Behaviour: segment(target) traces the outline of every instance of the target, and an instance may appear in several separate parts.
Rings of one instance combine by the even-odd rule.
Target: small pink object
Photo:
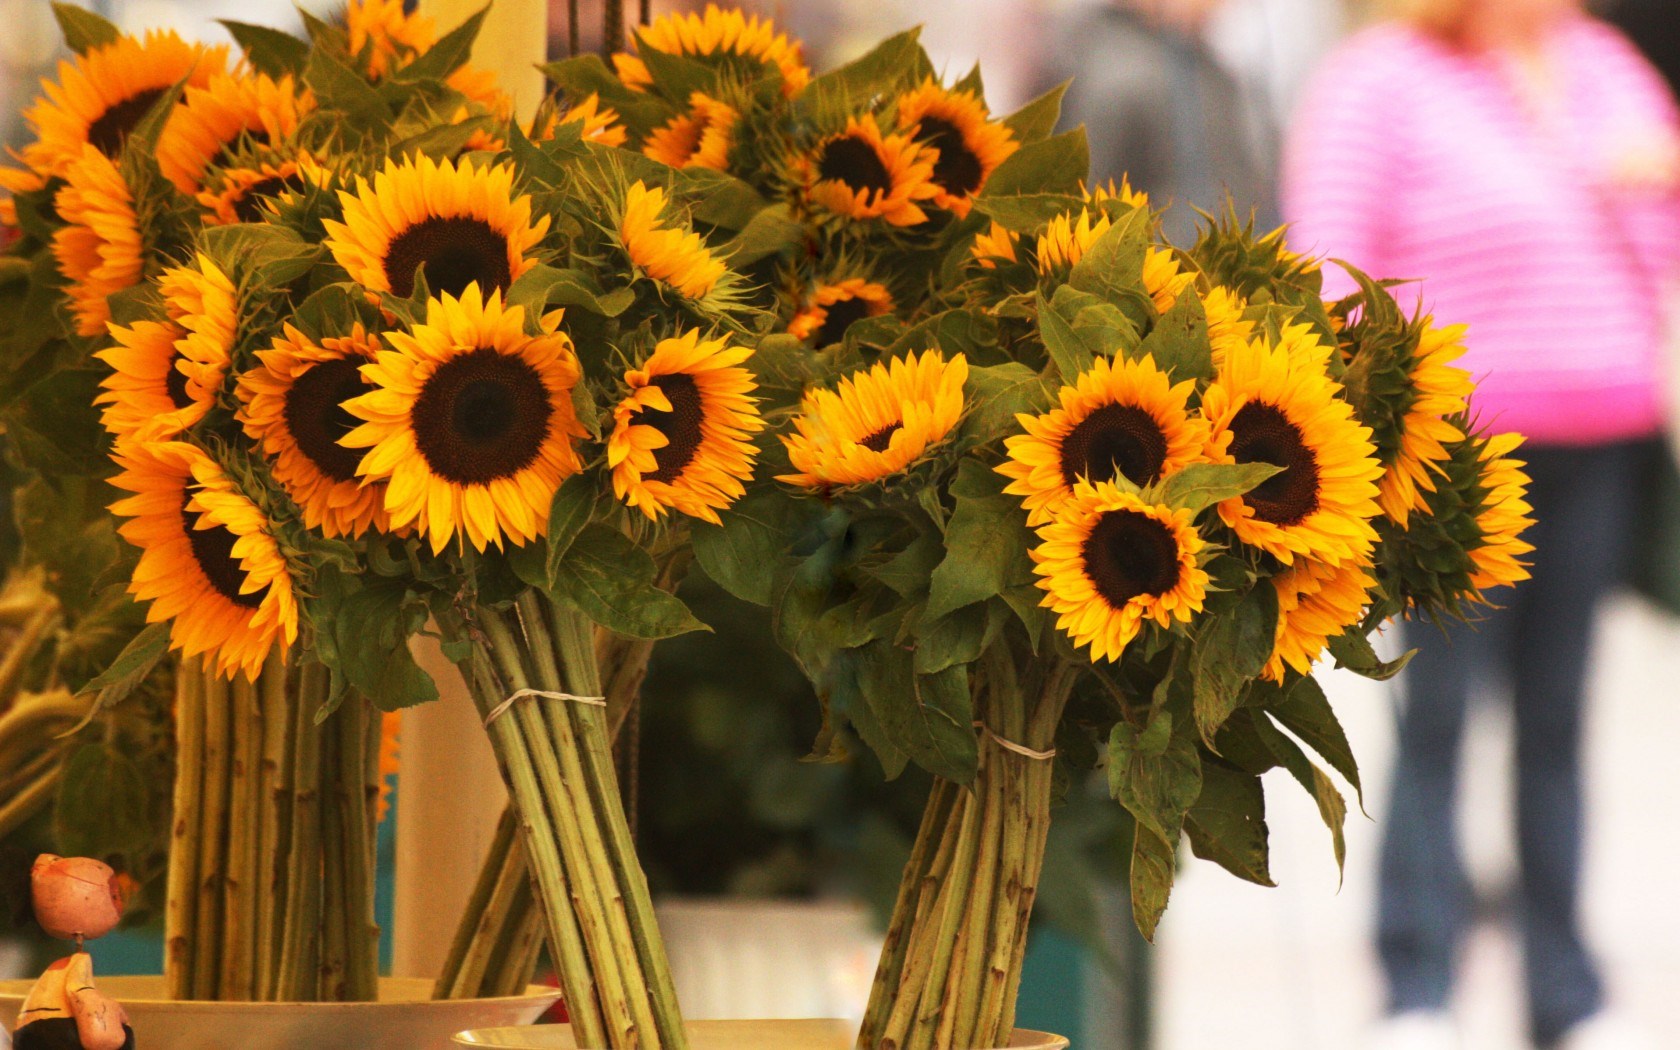
[[[77,952],[50,965],[25,998],[14,1038],[14,1050],[134,1050],[133,1034],[124,1009],[94,987],[91,956],[81,950],[83,941],[104,936],[119,924],[124,905],[121,883],[111,867],[91,858],[65,858],[43,853],[31,868],[32,898],[36,919],[51,936],[77,941]]]
[[[34,863],[31,873],[33,909],[38,922],[50,936],[63,939],[94,939],[104,936],[119,925],[124,905],[116,873],[105,863],[89,858],[65,858],[43,853]]]

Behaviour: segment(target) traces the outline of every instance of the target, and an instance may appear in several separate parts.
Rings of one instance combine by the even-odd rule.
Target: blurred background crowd
[[[1680,1025],[1680,840],[1672,831],[1680,803],[1680,704],[1674,703],[1680,629],[1664,608],[1617,585],[1636,554],[1680,555],[1647,539],[1669,397],[1664,381],[1674,351],[1665,318],[1680,255],[1680,135],[1671,88],[1680,71],[1680,1],[1605,0],[1588,20],[1567,0],[744,0],[805,40],[811,65],[822,69],[911,24],[954,78],[979,60],[991,110],[1004,113],[1070,77],[1064,122],[1088,127],[1096,179],[1124,177],[1170,208],[1166,234],[1189,244],[1202,207],[1231,198],[1265,227],[1289,221],[1296,249],[1346,259],[1382,278],[1432,277],[1416,294],[1446,322],[1470,322],[1468,368],[1489,378],[1483,414],[1528,434],[1538,520],[1535,578],[1478,630],[1456,632],[1391,687],[1333,675],[1332,695],[1368,775],[1340,877],[1312,812],[1291,802],[1269,815],[1277,890],[1244,885],[1210,866],[1188,865],[1154,948],[1131,932],[1113,808],[1089,804],[1075,784],[1057,828],[1022,1008],[1024,1024],[1066,1032],[1085,1050],[1243,1046],[1252,1050],[1668,1046]],[[893,889],[925,786],[912,775],[885,785],[869,757],[835,767],[800,762],[817,729],[817,705],[748,609],[696,585],[692,602],[718,635],[664,646],[650,677],[633,792],[645,865],[679,925],[705,946],[756,924],[726,900],[839,900],[815,921],[842,946],[814,969],[806,999],[741,1005],[714,987],[711,1010],[845,1012],[862,999],[872,960],[867,909]],[[46,0],[0,0],[0,141],[20,142],[23,110],[56,57],[57,33]],[[87,0],[129,30],[166,25],[210,37],[217,17],[296,27],[284,0]],[[716,974],[715,955],[673,947],[679,969]],[[566,3],[553,2],[551,52],[562,52]],[[657,757],[686,750],[681,781]],[[811,952],[795,938],[759,960]],[[760,929],[793,929],[793,911],[765,924]],[[1327,295],[1351,287],[1330,267]],[[134,967],[156,948],[137,936]]]

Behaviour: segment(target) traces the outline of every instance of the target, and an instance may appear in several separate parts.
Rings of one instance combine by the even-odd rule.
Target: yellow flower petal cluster
[[[974,93],[949,91],[931,77],[896,102],[896,116],[900,129],[937,151],[931,179],[938,191],[931,199],[933,204],[965,217],[991,174],[1020,147],[1006,125],[992,120],[986,106]]]
[[[796,473],[778,476],[778,480],[811,489],[852,485],[880,480],[901,472],[949,435],[963,413],[965,402],[963,387],[969,373],[966,358],[960,353],[947,362],[939,352],[929,349],[919,359],[912,355],[877,364],[840,381],[833,390],[819,389],[806,394],[793,424],[797,433],[782,438]]]
[[[190,266],[170,268],[158,279],[168,320],[138,321],[130,326],[110,326],[115,344],[95,355],[113,370],[101,381],[102,392],[94,402],[103,406],[102,425],[120,439],[165,440],[175,438],[200,421],[215,403],[227,375],[238,324],[237,291],[225,273],[202,254]]]
[[[1466,329],[1461,325],[1438,328],[1426,323],[1420,332],[1410,379],[1413,400],[1400,422],[1400,446],[1379,484],[1379,503],[1389,518],[1404,529],[1411,513],[1425,507],[1421,491],[1434,491],[1437,464],[1449,457],[1445,446],[1465,436],[1449,419],[1464,413],[1474,385],[1468,371],[1451,364],[1465,353],[1463,341]]]
[[[653,279],[662,282],[689,299],[699,299],[711,292],[726,271],[726,265],[708,250],[698,234],[689,229],[665,225],[667,198],[663,189],[638,180],[628,188],[623,212],[618,229],[620,240],[631,262]]]
[[[276,80],[265,75],[245,76],[217,75],[203,88],[189,87],[159,138],[156,155],[160,171],[184,194],[192,198],[204,190],[207,176],[211,168],[230,166],[242,143],[249,147],[279,148],[294,136],[301,120],[316,107],[314,95],[288,76]]]
[[[918,143],[907,133],[884,135],[872,114],[848,117],[846,130],[821,142],[814,150],[798,159],[797,165],[809,201],[836,215],[855,220],[880,219],[894,226],[911,226],[927,221],[928,215],[919,202],[930,201],[942,192],[933,180],[937,152]]]
[[[1279,613],[1274,646],[1263,673],[1266,678],[1281,682],[1287,667],[1303,675],[1310,674],[1315,661],[1323,654],[1330,639],[1341,635],[1349,627],[1359,623],[1369,603],[1369,590],[1377,585],[1367,562],[1357,559],[1336,566],[1303,557],[1270,580],[1278,594]]]
[[[1469,551],[1476,569],[1470,583],[1479,591],[1472,600],[1486,602],[1483,592],[1530,578],[1524,556],[1535,548],[1520,537],[1534,522],[1527,494],[1530,479],[1523,470],[1524,463],[1511,457],[1525,440],[1519,433],[1502,433],[1487,438],[1480,454],[1482,473],[1479,486],[1486,495],[1475,520],[1481,535],[1479,543]]]
[[[732,138],[732,129],[739,115],[734,108],[699,91],[690,94],[688,110],[650,134],[643,146],[643,153],[652,159],[676,168],[702,167],[727,172]]]
[[[670,14],[659,18],[636,31],[637,46],[672,55],[749,59],[763,66],[774,66],[781,72],[783,93],[791,97],[803,89],[810,80],[810,70],[803,64],[800,43],[777,31],[773,22],[755,15],[750,16],[737,9],[722,10],[710,2],[701,13]],[[630,54],[621,53],[611,56],[620,80],[633,89],[640,90],[652,85],[652,77],[642,60]]]
[[[858,276],[819,285],[788,324],[788,333],[802,340],[813,340],[813,345],[820,348],[839,342],[851,324],[866,317],[881,316],[892,311],[895,303],[885,286]]]
[[[91,144],[84,145],[82,156],[65,169],[65,184],[54,198],[57,210],[65,225],[54,233],[52,251],[61,273],[69,283],[67,293],[77,333],[92,338],[104,335],[110,313],[107,297],[137,285],[143,272],[144,244],[132,193],[115,163]]]

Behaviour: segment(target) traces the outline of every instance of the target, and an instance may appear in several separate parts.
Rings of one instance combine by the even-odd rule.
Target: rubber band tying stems
[[[515,692],[488,713],[484,720],[485,727],[489,726],[518,701],[528,697],[538,697],[548,699],[569,701],[593,706],[606,707],[607,703],[604,697],[579,695],[567,693],[527,688]]]

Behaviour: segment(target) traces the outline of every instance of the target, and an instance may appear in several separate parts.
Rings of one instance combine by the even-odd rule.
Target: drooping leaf
[[[659,639],[706,628],[679,599],[655,585],[657,571],[650,555],[618,530],[600,523],[589,523],[578,533],[557,567],[554,578],[555,590],[598,624],[630,638]]]
[[[170,634],[168,623],[149,624],[134,637],[106,670],[87,683],[83,690],[84,694],[96,694],[96,708],[105,708],[121,702],[143,683],[168,650]]]
[[[1338,666],[1372,680],[1386,681],[1398,675],[1416,654],[1417,650],[1409,650],[1393,660],[1385,661],[1378,655],[1368,637],[1358,624],[1329,640],[1328,647]]]
[[[1363,806],[1362,788],[1357,762],[1343,728],[1319,683],[1311,676],[1304,676],[1295,682],[1276,699],[1266,705],[1266,711],[1287,729],[1306,743],[1354,787]]]
[[[946,556],[932,574],[926,618],[934,621],[960,608],[998,595],[1008,588],[1032,581],[1031,558],[1027,555],[1025,517],[1016,498],[1002,493],[1007,480],[977,460],[965,459],[951,488],[956,505],[945,530]]]
[[[1201,762],[1192,738],[1185,732],[1174,732],[1174,720],[1170,711],[1156,711],[1147,727],[1140,732],[1124,721],[1114,724],[1108,743],[1108,773],[1110,793],[1147,829],[1164,842],[1177,842],[1186,811],[1194,804],[1202,788]]]
[[[872,642],[860,651],[858,682],[882,731],[919,766],[937,776],[964,784],[973,780],[978,764],[978,745],[973,726],[973,709],[966,668],[956,666],[932,675],[916,675],[912,654],[884,639]]]
[[[792,543],[794,505],[780,493],[770,492],[750,495],[728,509],[721,526],[696,521],[692,526],[693,548],[696,560],[706,575],[734,596],[758,605],[768,605],[772,597],[772,567],[785,556]]]
[[[1240,878],[1268,887],[1275,885],[1269,873],[1268,830],[1265,819],[1265,798],[1260,779],[1215,760],[1203,760],[1202,792],[1186,817],[1185,830],[1193,852],[1200,858],[1213,861]]]
[[[1170,844],[1148,828],[1139,825],[1134,835],[1130,874],[1130,887],[1134,921],[1145,939],[1153,942],[1158,923],[1168,904],[1175,875],[1177,833]]]
[[[1331,833],[1333,850],[1340,871],[1345,871],[1346,844],[1345,837],[1346,803],[1330,778],[1303,753],[1298,745],[1263,716],[1256,716],[1254,724],[1265,743],[1279,762],[1314,799],[1324,823]]]
[[[1216,732],[1239,704],[1244,685],[1259,674],[1267,662],[1273,649],[1279,612],[1277,592],[1270,582],[1260,581],[1231,609],[1208,616],[1195,637],[1193,672],[1194,714],[1203,739],[1211,746]]]

